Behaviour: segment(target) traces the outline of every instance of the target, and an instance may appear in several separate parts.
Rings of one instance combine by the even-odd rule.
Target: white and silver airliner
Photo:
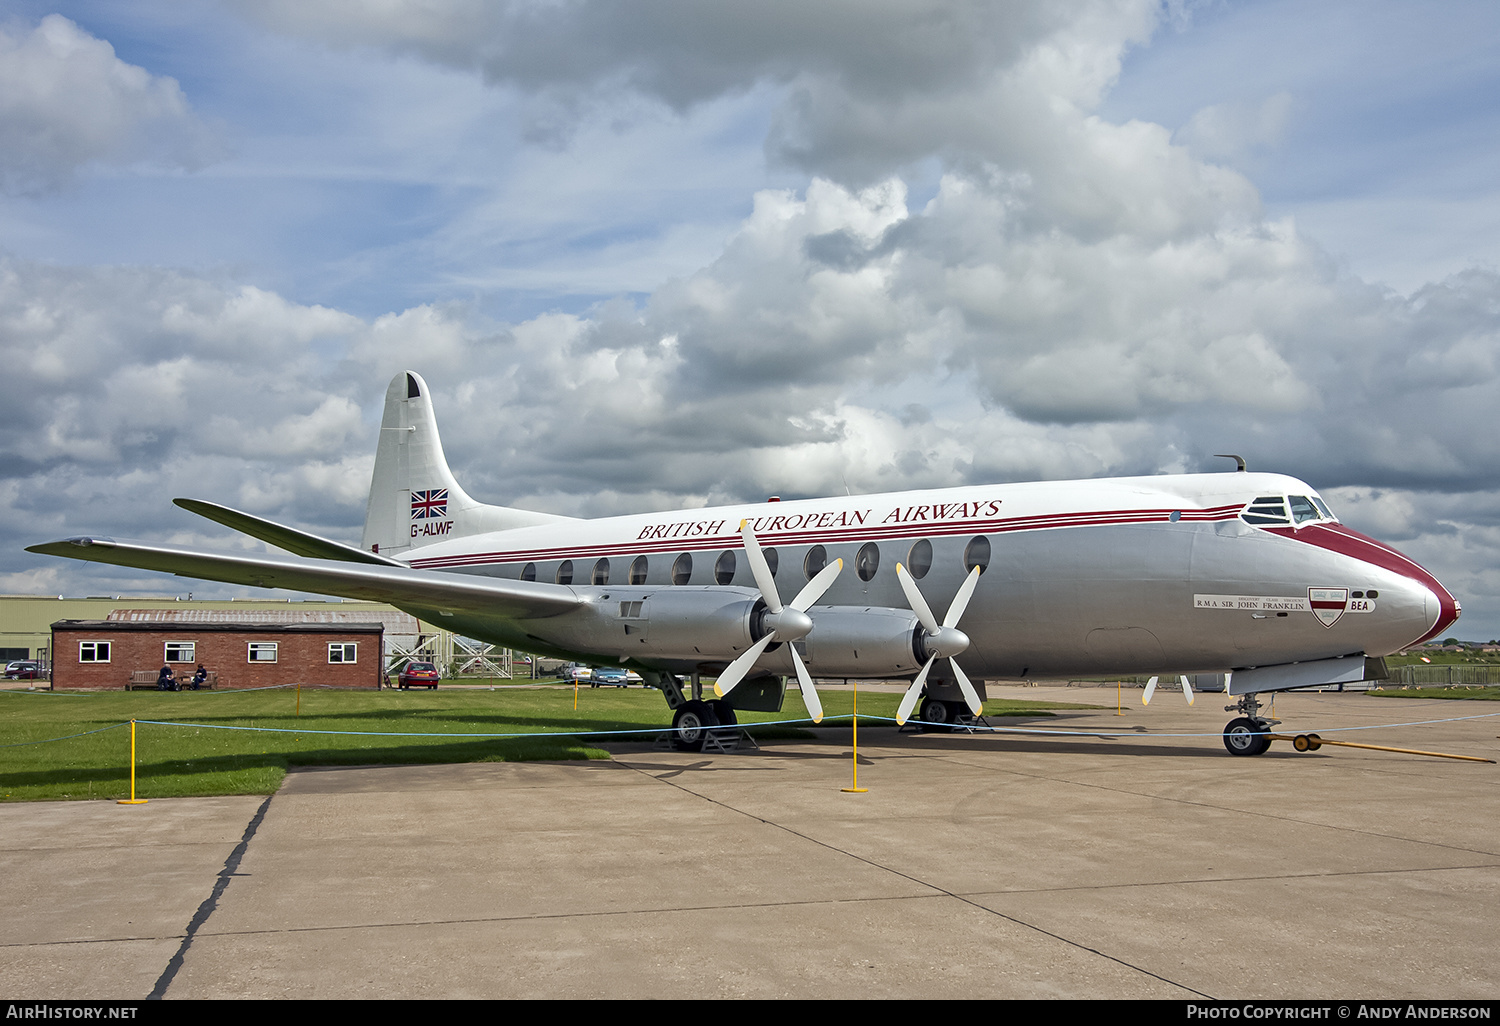
[[[780,709],[787,677],[797,682],[814,719],[822,716],[812,677],[910,681],[900,720],[921,700],[920,720],[937,725],[980,710],[987,680],[1060,675],[1224,673],[1242,714],[1225,728],[1225,746],[1235,754],[1260,754],[1269,744],[1258,693],[1365,679],[1374,659],[1436,636],[1458,619],[1460,604],[1429,572],[1397,551],[1342,525],[1314,488],[1292,477],[1240,470],[1224,473],[992,485],[726,506],[585,520],[478,503],[460,488],[444,458],[427,384],[414,372],[403,372],[388,389],[362,544],[358,549],[199,499],[176,504],[292,553],[294,557],[232,555],[99,538],[75,538],[32,546],[29,551],[156,570],[193,578],[383,601],[464,635],[532,653],[636,669],[668,698],[679,745],[696,748],[715,725],[734,723],[734,709]],[[704,700],[701,679],[714,679],[715,698]]]

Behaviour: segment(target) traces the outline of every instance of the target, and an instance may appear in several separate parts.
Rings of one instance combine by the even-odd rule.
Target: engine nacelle
[[[603,587],[585,608],[544,621],[546,634],[563,648],[609,653],[621,659],[692,664],[732,661],[761,635],[753,632],[764,604],[757,591],[748,588],[681,586],[668,587]],[[605,639],[614,637],[617,647],[606,647]]]
[[[914,649],[914,633],[920,629],[915,614],[908,610],[878,606],[815,606],[808,610],[814,627],[803,643],[804,660],[813,676],[833,677],[882,678],[909,676],[922,667]],[[778,646],[759,661],[758,665],[782,674],[794,674],[794,668],[784,646]]]
[[[729,663],[765,635],[765,603],[756,590],[736,587],[682,586],[666,587],[600,587],[585,608],[538,622],[550,642],[560,648],[594,652],[649,664],[688,667],[709,663]],[[815,606],[807,611],[814,624],[811,632],[797,644],[814,676],[878,678],[907,677],[919,670],[925,658],[915,640],[921,629],[914,612],[884,606]],[[775,644],[756,662],[759,669],[790,676],[796,672],[785,644]],[[600,640],[614,637],[616,645],[606,647]]]

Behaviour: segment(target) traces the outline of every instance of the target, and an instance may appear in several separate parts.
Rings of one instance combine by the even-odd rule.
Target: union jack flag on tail
[[[413,490],[411,494],[411,519],[416,520],[447,517],[448,488],[429,490]]]

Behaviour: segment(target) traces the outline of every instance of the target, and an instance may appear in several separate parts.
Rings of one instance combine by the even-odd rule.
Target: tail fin
[[[471,498],[458,484],[448,466],[441,445],[428,387],[418,374],[408,371],[398,374],[388,387],[362,541],[363,549],[392,557],[412,548],[455,537],[571,520],[567,517],[483,504]]]

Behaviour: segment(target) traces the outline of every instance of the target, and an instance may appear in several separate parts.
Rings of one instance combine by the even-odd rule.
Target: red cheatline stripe
[[[1149,509],[1067,513],[945,524],[920,521],[870,527],[834,530],[765,532],[756,536],[763,546],[830,544],[909,538],[917,535],[931,537],[988,534],[1075,527],[1168,522],[1173,509]],[[696,538],[642,539],[592,546],[574,546],[476,553],[411,560],[412,567],[426,569],[501,563],[571,559],[588,560],[614,556],[743,548],[739,533]],[[1179,510],[1182,522],[1201,522],[1233,519],[1242,507],[1237,505],[1203,510]]]

